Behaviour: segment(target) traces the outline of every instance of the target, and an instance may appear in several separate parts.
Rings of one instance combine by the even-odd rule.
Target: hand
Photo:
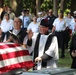
[[[18,40],[13,39],[13,41],[12,39],[13,43],[18,44],[20,44]]]
[[[76,50],[74,51],[72,51],[71,55],[74,57],[76,57]]]
[[[7,41],[7,42],[11,42],[13,39],[13,37],[11,35],[8,40]]]
[[[40,61],[38,62],[42,61],[42,58],[41,57],[36,57],[35,60],[35,62],[37,62]]]
[[[27,45],[25,44],[20,45],[25,48],[27,48]]]
[[[33,34],[32,30],[29,30],[27,31],[29,40],[32,38]]]

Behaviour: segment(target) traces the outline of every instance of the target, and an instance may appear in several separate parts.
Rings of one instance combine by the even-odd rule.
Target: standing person
[[[65,39],[65,45],[67,49],[68,47],[68,43],[71,37],[71,28],[70,30],[71,25],[70,24],[72,20],[73,22],[73,17],[72,17],[70,12],[67,12],[67,17],[66,15],[65,19],[68,25],[68,29],[66,30],[65,31],[65,36],[66,34]]]
[[[0,42],[4,42],[4,40],[5,34],[3,33],[1,27],[0,30]]]
[[[46,17],[49,21],[50,25],[49,23],[49,29],[52,30],[53,24],[54,21],[57,17],[53,15],[53,10],[51,9],[49,9],[48,14],[48,16]]]
[[[72,60],[71,68],[76,69],[76,31],[75,33],[72,37],[71,43],[70,46],[70,53]]]
[[[37,22],[40,23],[42,19],[42,12],[38,12],[37,17],[38,15]]]
[[[5,42],[7,40],[9,35],[8,31],[13,29],[13,20],[9,18],[9,14],[7,13],[3,16],[6,18],[2,20],[1,25],[2,32],[5,34]]]
[[[64,40],[65,42],[65,34],[64,33],[67,26],[67,24],[64,18],[63,19],[63,14],[62,10],[59,14],[59,17],[56,19],[55,20],[53,24],[52,32],[56,31],[55,32],[56,37],[57,36],[59,48],[61,48],[61,58],[64,58],[65,56],[65,45],[64,47],[65,43]]]
[[[10,19],[14,20],[15,16],[16,17],[14,12],[13,12],[11,8],[8,8],[7,14],[8,12]]]
[[[3,8],[3,10],[1,14],[1,19],[2,21],[6,12],[7,14],[8,7],[6,4]]]
[[[28,32],[29,30],[33,30],[31,31],[35,33],[38,32],[39,32],[39,24],[37,22],[37,17],[35,15],[33,18],[33,22],[31,22],[27,28]]]
[[[23,17],[25,16],[25,11],[24,9],[21,13],[22,14],[18,17],[23,21]]]
[[[9,37],[7,41],[9,42],[20,43],[18,44],[23,44],[23,40],[26,34],[26,31],[21,29],[22,21],[20,18],[15,18],[14,21],[14,29],[10,32],[12,32],[12,34],[10,33]],[[15,35],[12,35],[13,34]]]
[[[39,28],[39,33],[33,33],[32,42],[32,43],[31,47],[28,47],[30,53],[34,52],[33,53],[33,59],[36,64],[37,62],[37,70],[40,70],[42,68],[57,68],[57,60],[59,59],[58,48],[57,37],[53,35],[53,34],[48,32],[49,26],[48,28],[49,23],[47,19],[42,19],[44,20],[41,20]]]
[[[70,22],[70,28],[72,31],[72,35],[76,30],[76,16],[72,16],[75,18]]]
[[[1,24],[1,28],[4,33],[8,32],[8,31],[13,29],[13,20],[11,19],[10,18],[8,13],[7,12],[4,16],[4,20],[2,20]]]
[[[23,22],[22,29],[25,30],[26,30],[31,21],[27,13],[27,10],[24,10]]]

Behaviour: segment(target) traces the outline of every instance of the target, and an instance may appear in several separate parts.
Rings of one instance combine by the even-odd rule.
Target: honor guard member
[[[53,25],[54,20],[57,18],[57,17],[53,15],[53,11],[54,10],[50,9],[49,8],[48,15],[46,18],[49,20],[49,29],[51,32]]]
[[[24,10],[23,14],[24,13],[23,19],[22,22],[23,20],[22,29],[25,30],[26,30],[29,25],[31,21],[30,18],[27,13],[27,10]]]
[[[64,17],[63,19],[63,13],[62,10],[59,14],[59,17],[55,19],[54,23],[53,24],[52,32],[56,31],[55,32],[56,37],[57,36],[59,48],[61,48],[61,58],[64,58],[65,56],[65,46],[64,48],[65,42],[64,43],[65,39],[65,30],[67,26],[65,19]]]
[[[40,23],[39,29],[39,33],[33,33],[32,40],[32,44],[29,48],[28,46],[29,53],[32,53],[33,51],[33,60],[36,64],[36,65],[35,69],[40,70],[42,68],[57,68],[57,61],[59,58],[58,50],[58,46],[57,37],[53,35],[53,34],[48,32],[49,26],[49,24],[48,19],[42,19]]]
[[[4,34],[4,42],[8,39],[9,35],[8,31],[13,29],[13,20],[11,19],[10,18],[8,13],[5,13],[4,18],[1,23],[1,29]]]

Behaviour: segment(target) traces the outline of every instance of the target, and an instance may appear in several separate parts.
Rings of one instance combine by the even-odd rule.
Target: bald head
[[[20,18],[16,17],[14,20],[14,28],[17,29],[21,29],[22,21]]]
[[[13,20],[16,20],[21,23],[22,23],[22,20],[19,18],[17,17]]]
[[[49,9],[49,16],[52,16],[53,14],[53,10],[51,9]]]

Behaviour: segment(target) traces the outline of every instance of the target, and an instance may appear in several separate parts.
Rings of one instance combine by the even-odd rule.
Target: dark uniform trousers
[[[65,46],[65,42],[64,38],[65,40],[64,36],[65,38],[64,31],[61,31],[57,32],[56,30],[55,35],[57,36],[58,42],[58,46],[61,50],[61,58],[64,58],[65,57],[64,52],[65,54],[65,49],[64,44]]]

